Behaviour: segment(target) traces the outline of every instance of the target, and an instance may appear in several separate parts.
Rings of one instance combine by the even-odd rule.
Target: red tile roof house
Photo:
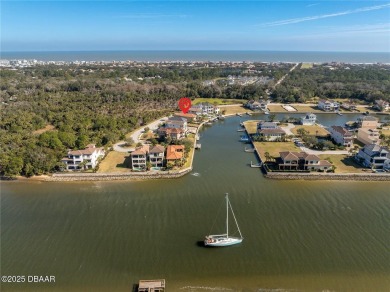
[[[280,157],[281,161],[279,163],[279,170],[327,170],[332,168],[332,164],[326,160],[321,160],[317,155],[309,154],[305,152],[294,152],[288,151],[286,152],[280,152]]]
[[[185,145],[169,145],[167,148],[166,158],[167,162],[167,165],[170,161],[171,163],[182,162],[184,158]]]
[[[147,164],[146,164],[149,153],[149,145],[144,145],[140,147],[138,147],[130,154],[131,160],[131,166],[134,171],[146,171],[147,169]]]
[[[165,138],[169,137],[173,140],[179,140],[185,137],[185,132],[183,129],[177,128],[170,128],[160,127],[158,130],[159,137],[162,138],[166,139]]]
[[[63,158],[61,161],[66,164],[66,170],[79,170],[83,168],[88,169],[94,169],[97,165],[100,158],[104,157],[105,153],[104,148],[96,148],[95,144],[88,144],[86,148],[82,150],[72,150],[68,151],[67,157]]]
[[[349,131],[344,128],[340,126],[331,126],[329,129],[330,134],[334,141],[338,144],[340,144],[347,147],[351,147],[353,143],[353,135]]]

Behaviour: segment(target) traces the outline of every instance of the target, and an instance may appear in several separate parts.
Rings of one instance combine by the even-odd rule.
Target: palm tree
[[[265,152],[264,154],[265,156],[266,162],[271,160],[271,156],[270,156],[269,152]]]

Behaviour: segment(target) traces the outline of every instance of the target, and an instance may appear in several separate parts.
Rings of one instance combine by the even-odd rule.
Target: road
[[[164,122],[169,118],[167,117],[163,117],[139,128],[132,133],[130,137],[134,138],[133,139],[135,144],[139,143],[141,134],[144,132],[144,128],[148,127],[151,130],[155,130],[157,129],[159,124]],[[123,145],[127,142],[123,141],[119,141],[113,145],[113,149],[116,151],[121,152],[127,152],[132,151],[136,148],[134,147],[124,147],[120,146]]]
[[[282,82],[288,75],[290,73],[295,69],[296,69],[296,67],[301,63],[296,63],[295,66],[290,69],[289,73],[286,74],[275,83],[274,88]]]

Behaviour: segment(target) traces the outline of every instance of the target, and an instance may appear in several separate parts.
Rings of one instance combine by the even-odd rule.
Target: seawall
[[[287,180],[339,180],[370,181],[390,181],[390,174],[384,173],[364,173],[360,174],[346,173],[334,174],[336,173],[295,173],[273,172],[267,172],[264,176],[268,178],[274,179]]]

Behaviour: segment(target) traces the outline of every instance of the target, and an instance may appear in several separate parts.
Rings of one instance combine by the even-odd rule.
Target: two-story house
[[[353,136],[349,131],[344,128],[340,126],[331,126],[329,129],[330,134],[332,139],[338,144],[348,147],[351,147],[353,143]]]
[[[318,156],[313,154],[309,154],[305,152],[296,152],[287,151],[283,152],[280,152],[279,167],[280,170],[327,170],[332,168],[332,164],[326,160],[321,160]]]
[[[184,153],[185,149],[184,145],[168,145],[166,153],[166,157],[167,163],[170,162],[183,161],[184,157]]]
[[[175,117],[170,117],[166,122],[165,126],[164,127],[160,127],[157,131],[160,137],[161,138],[165,138],[169,137],[174,140],[179,140],[185,137],[188,131],[187,123],[187,119],[179,116],[173,116]]]
[[[306,115],[301,117],[300,120],[301,124],[304,125],[315,125],[316,121],[316,117],[317,118],[315,114],[311,113],[307,113]]]
[[[355,156],[356,160],[357,160],[365,166],[368,167],[375,169],[380,169],[387,168],[390,164],[390,151],[388,147],[381,146],[374,144],[369,144],[371,145],[366,145],[361,149],[359,151]]]
[[[259,122],[257,126],[257,134],[262,140],[267,141],[282,141],[285,139],[286,133],[283,129],[279,127],[276,123],[272,122]]]
[[[378,123],[378,118],[371,116],[359,116],[356,122],[358,128],[367,128],[374,129],[378,128],[379,124]]]
[[[204,102],[191,106],[190,110],[189,108],[189,113],[192,113],[198,115],[206,115],[219,114],[220,112],[220,108],[211,104],[207,102]]]
[[[66,166],[66,170],[90,169],[92,169],[96,167],[100,158],[104,157],[105,153],[104,148],[96,148],[95,144],[88,144],[86,148],[82,150],[72,150],[68,151],[67,156],[61,160]]]

